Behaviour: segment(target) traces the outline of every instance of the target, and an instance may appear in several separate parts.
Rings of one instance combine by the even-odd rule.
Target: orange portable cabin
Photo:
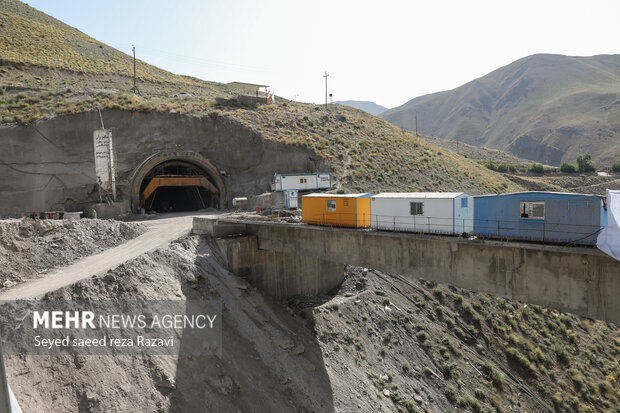
[[[302,221],[306,223],[331,226],[339,226],[361,228],[371,226],[370,209],[370,200],[371,194],[332,194],[316,193],[302,196]]]

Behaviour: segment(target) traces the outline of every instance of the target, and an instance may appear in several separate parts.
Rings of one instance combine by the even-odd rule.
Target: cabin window
[[[326,208],[327,211],[330,212],[335,212],[336,210],[336,201],[334,200],[327,200],[326,203],[327,203]]]
[[[468,198],[461,198],[461,208],[467,208],[468,206]]]
[[[300,178],[300,184],[307,183],[307,179],[305,178]]]
[[[545,202],[520,202],[520,219],[532,219],[545,220]]]
[[[424,213],[424,203],[422,202],[411,202],[410,205],[410,215],[423,215]]]

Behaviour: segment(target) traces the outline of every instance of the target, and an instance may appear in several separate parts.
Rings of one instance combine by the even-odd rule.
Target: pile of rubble
[[[140,224],[122,222],[111,220],[34,220],[27,218],[20,220],[12,220],[0,221],[0,288],[7,288],[24,281],[43,276],[53,268],[67,265],[80,258],[98,253],[104,250],[121,244],[140,235],[146,231],[146,227]]]

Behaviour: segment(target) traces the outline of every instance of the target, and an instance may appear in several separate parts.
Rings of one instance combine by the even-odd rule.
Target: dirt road
[[[209,215],[209,213],[194,213],[190,214],[177,214],[164,216],[148,221],[142,221],[150,230],[136,238],[118,246],[97,254],[82,259],[69,266],[55,270],[44,277],[25,282],[0,293],[0,300],[10,300],[34,298],[41,296],[48,292],[53,291],[97,274],[103,273],[125,262],[152,250],[166,246],[172,241],[191,232],[193,216],[202,216]]]

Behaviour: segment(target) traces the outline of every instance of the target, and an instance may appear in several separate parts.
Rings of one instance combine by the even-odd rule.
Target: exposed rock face
[[[194,153],[209,161],[218,171],[226,188],[226,202],[237,196],[255,195],[268,191],[273,174],[277,172],[309,172],[329,170],[328,164],[310,150],[266,140],[235,121],[221,116],[200,118],[192,116],[155,112],[145,113],[110,110],[101,112],[105,127],[113,130],[113,135],[117,169],[117,191],[119,200],[132,200],[132,172],[148,157],[161,152],[169,151]],[[0,139],[2,149],[0,169],[3,178],[0,182],[0,215],[21,214],[28,211],[81,209],[98,200],[95,176],[93,140],[93,131],[102,127],[97,110],[74,115],[64,116],[25,126],[0,126]]]

